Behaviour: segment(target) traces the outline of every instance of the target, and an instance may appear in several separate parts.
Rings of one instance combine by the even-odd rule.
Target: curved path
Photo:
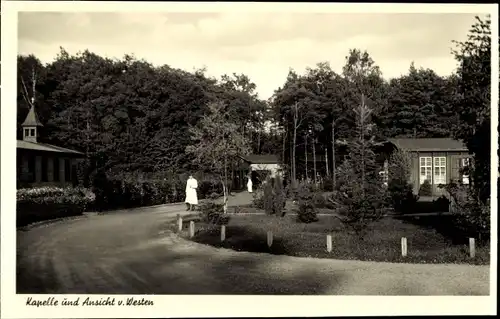
[[[181,239],[166,229],[165,224],[179,213],[183,213],[183,206],[175,205],[126,211],[100,216],[94,216],[36,227],[26,231],[17,231],[17,245],[18,254],[17,293],[115,294],[325,294],[356,295],[489,295],[489,266],[449,265],[419,265],[312,259],[239,252],[202,245]]]

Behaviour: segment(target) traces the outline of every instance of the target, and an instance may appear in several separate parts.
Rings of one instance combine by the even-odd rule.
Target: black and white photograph
[[[24,5],[2,3],[2,28],[15,29],[12,39],[2,38],[2,68],[2,85],[2,308],[22,306],[34,317],[63,315],[91,308],[115,317],[114,306],[125,316],[162,307],[162,316],[169,316],[166,296],[212,296],[216,308],[232,307],[228,296],[449,296],[481,296],[491,303],[496,295],[496,226],[498,159],[498,114],[498,5],[438,6],[420,4],[420,10],[382,10],[389,5],[351,4],[348,11],[339,4],[301,4],[259,3],[203,3],[196,7],[163,3],[113,3],[79,1]],[[280,308],[308,308],[304,299],[291,299]],[[20,300],[9,305],[3,295],[8,293]],[[181,308],[203,307],[193,299]],[[323,314],[337,316],[331,305]],[[476,314],[488,314],[493,308],[482,308]],[[247,302],[247,307],[259,308],[259,302]],[[245,309],[234,309],[234,315],[245,315]]]

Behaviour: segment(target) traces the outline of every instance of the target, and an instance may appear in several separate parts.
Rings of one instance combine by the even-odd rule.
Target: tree
[[[228,167],[232,164],[236,163],[240,157],[247,155],[250,151],[250,147],[249,142],[238,129],[238,125],[230,121],[229,113],[225,105],[220,103],[212,103],[208,105],[210,112],[202,118],[197,126],[193,126],[188,129],[191,135],[192,144],[186,147],[186,153],[193,157],[193,164],[206,171],[210,171],[218,175],[223,187],[224,203],[224,213],[227,212],[228,189],[227,185]]]
[[[383,115],[385,128],[385,135],[389,137],[425,137],[429,138],[438,137],[450,137],[450,133],[453,126],[455,115],[451,101],[453,94],[452,89],[453,78],[443,78],[436,74],[433,70],[421,68],[417,69],[412,62],[408,74],[390,81],[390,93],[387,111]]]
[[[370,223],[379,219],[385,215],[389,210],[390,200],[387,190],[382,184],[382,180],[379,174],[380,166],[377,162],[374,149],[381,144],[376,142],[373,133],[373,124],[369,122],[372,111],[365,103],[364,97],[362,96],[360,105],[354,110],[357,126],[357,137],[350,142],[348,159],[339,167],[339,182],[340,190],[334,198],[333,202],[338,207],[341,215],[340,220],[361,235]]]
[[[491,117],[490,113],[491,99],[491,32],[490,28],[491,24],[489,15],[484,21],[478,17],[469,32],[467,41],[454,43],[458,46],[453,52],[455,59],[459,62],[458,75],[458,96],[456,106],[456,111],[459,115],[459,124],[453,133],[455,137],[464,141],[474,159],[470,174],[476,198],[481,203],[486,204],[490,196],[490,125]]]
[[[313,90],[316,84],[311,79],[306,76],[298,76],[292,69],[288,75],[287,80],[284,86],[276,91],[273,97],[273,102],[275,118],[281,122],[281,126],[288,132],[290,147],[290,161],[291,171],[290,173],[292,181],[296,182],[297,168],[297,136],[303,135],[311,128],[313,124],[321,121],[322,115],[318,107],[319,103]]]
[[[465,231],[470,232],[472,236],[478,236],[480,241],[489,237],[491,216],[490,205],[490,160],[491,150],[490,146],[491,98],[491,79],[490,75],[491,67],[491,21],[488,15],[484,21],[478,17],[469,32],[467,40],[463,42],[456,42],[457,48],[452,52],[459,63],[457,95],[455,107],[459,117],[458,125],[454,131],[455,138],[463,140],[473,157],[473,164],[468,168],[472,186],[465,189],[463,185],[451,184],[445,187],[451,195],[453,207],[457,217],[457,222]]]

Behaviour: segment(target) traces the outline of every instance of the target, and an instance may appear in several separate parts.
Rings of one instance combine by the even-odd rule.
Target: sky
[[[121,58],[126,54],[131,54],[140,59],[144,59],[156,65],[165,64],[190,71],[206,66],[208,75],[219,77],[223,74],[244,73],[256,84],[259,97],[266,99],[283,84],[290,68],[302,74],[306,67],[314,67],[317,62],[328,61],[335,71],[340,72],[350,49],[356,48],[368,51],[387,79],[406,74],[412,61],[419,67],[429,68],[441,75],[450,75],[456,68],[457,64],[451,53],[453,46],[452,40],[464,41],[476,14],[454,13],[423,13],[419,14],[399,13],[348,13],[250,12],[179,12],[163,13],[101,12],[20,12],[18,18],[18,54],[35,54],[44,63],[51,62],[62,47],[71,54],[87,49],[102,56]]]

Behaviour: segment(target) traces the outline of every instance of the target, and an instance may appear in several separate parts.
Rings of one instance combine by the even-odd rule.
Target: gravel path
[[[178,213],[185,214],[182,204],[127,211],[106,215],[91,215],[86,218],[45,225],[17,233],[18,256],[17,293],[115,294],[325,294],[350,295],[489,295],[489,266],[452,265],[421,265],[378,263],[290,257],[232,251],[203,245],[184,240],[166,230],[165,224]]]

